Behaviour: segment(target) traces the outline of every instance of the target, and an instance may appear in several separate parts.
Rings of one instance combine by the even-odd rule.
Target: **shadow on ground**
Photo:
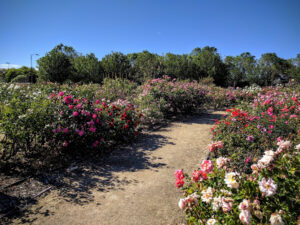
[[[183,123],[190,124],[207,124],[211,125],[214,124],[216,119],[221,120],[219,119],[223,118],[224,113],[219,112],[221,113],[213,113],[215,114],[210,113],[206,113],[199,117],[200,116],[195,116],[187,118],[182,120]]]
[[[166,164],[157,162],[153,163],[153,158],[149,157],[149,152],[153,151],[167,144],[172,144],[172,142],[168,141],[165,136],[153,134],[143,134],[137,141],[130,146],[119,147],[119,148],[115,150],[109,155],[99,159],[89,159],[77,164],[73,164],[66,172],[59,174],[50,174],[46,179],[59,190],[59,195],[63,197],[67,201],[77,204],[84,205],[94,200],[91,190],[95,189],[102,192],[106,192],[115,189],[123,190],[126,185],[138,182],[135,180],[129,180],[125,178],[120,179],[114,172],[133,172],[138,170],[151,169],[155,169],[166,166]]]
[[[74,163],[66,170],[45,174],[38,179],[46,185],[50,185],[58,190],[59,197],[64,200],[75,204],[84,205],[94,201],[92,190],[97,190],[101,192],[107,192],[111,190],[123,190],[127,184],[136,184],[139,182],[134,179],[121,178],[115,174],[118,172],[132,172],[140,170],[155,170],[168,166],[164,163],[162,163],[160,158],[154,158],[149,153],[165,145],[175,144],[169,140],[165,136],[152,133],[144,133],[138,138],[136,142],[130,145],[121,147],[111,152],[110,154],[103,157],[87,159],[79,163]],[[214,120],[222,118],[222,114],[216,114],[206,113],[199,116],[182,117],[179,121],[186,124],[212,124],[216,121]],[[34,209],[34,210],[29,207],[27,209],[14,215],[15,219],[17,217],[22,218],[22,223],[31,223],[35,220],[33,215],[41,215],[48,216],[52,214],[52,213],[41,208]],[[171,126],[162,127],[160,131],[167,132]]]

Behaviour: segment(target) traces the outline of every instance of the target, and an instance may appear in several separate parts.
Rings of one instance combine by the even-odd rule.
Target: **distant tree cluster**
[[[136,82],[141,83],[148,79],[158,78],[164,75],[168,75],[173,78],[195,80],[213,80],[216,85],[233,87],[257,84],[262,86],[275,84],[279,82],[288,82],[291,78],[300,83],[300,53],[296,58],[290,59],[284,59],[279,57],[274,53],[264,53],[259,60],[248,52],[243,53],[237,56],[228,56],[224,59],[221,58],[216,48],[207,46],[203,48],[196,48],[189,54],[180,54],[167,53],[163,56],[145,51],[137,53],[131,53],[126,55],[120,52],[113,52],[105,56],[100,61],[93,53],[85,55],[80,54],[72,47],[61,44],[55,47],[43,57],[38,60],[38,79],[42,80],[62,83],[65,82],[79,82],[86,83],[90,82],[101,83],[106,78],[125,78]],[[0,71],[0,80],[3,76],[5,81],[9,82],[21,75],[25,76],[27,80],[33,79],[25,72],[26,66],[19,69],[13,69],[3,72]],[[19,73],[19,70],[25,71]]]
[[[28,82],[36,82],[37,78],[37,71],[34,69],[33,69],[23,66],[23,67],[16,69],[17,68],[4,69],[0,69],[0,82],[23,82],[21,83]]]

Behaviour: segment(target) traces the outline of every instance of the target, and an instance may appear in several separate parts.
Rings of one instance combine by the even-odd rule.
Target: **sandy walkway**
[[[178,208],[177,203],[182,192],[174,187],[174,169],[184,168],[189,173],[199,166],[201,162],[207,155],[206,147],[210,140],[210,129],[215,119],[221,117],[222,111],[200,116],[173,123],[168,127],[145,135],[136,143],[131,146],[115,151],[102,162],[93,162],[80,165],[78,169],[68,173],[60,184],[58,189],[53,191],[45,197],[40,199],[36,204],[19,219],[14,220],[13,224],[54,224],[73,225],[77,224],[90,225],[108,225],[112,224],[125,225],[137,225],[182,224],[184,220],[184,213]]]

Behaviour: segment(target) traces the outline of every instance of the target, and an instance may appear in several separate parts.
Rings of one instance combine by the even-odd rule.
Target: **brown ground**
[[[175,122],[165,128],[144,135],[134,144],[129,147],[125,147],[115,151],[103,161],[86,162],[79,164],[77,169],[72,170],[65,174],[57,188],[45,197],[39,199],[37,203],[24,213],[22,217],[14,220],[12,224],[60,224],[67,225],[71,224],[96,225],[155,225],[180,224],[184,223],[184,213],[179,209],[177,204],[182,192],[174,187],[175,178],[173,174],[176,169],[184,168],[189,174],[200,165],[201,161],[207,157],[206,145],[210,143],[210,129],[215,119],[221,117],[222,112],[214,112],[184,120],[183,122]]]

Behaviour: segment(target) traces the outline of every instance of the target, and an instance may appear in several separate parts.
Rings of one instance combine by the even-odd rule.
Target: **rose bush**
[[[192,179],[180,169],[175,174],[177,180],[175,186],[184,190],[185,197],[180,199],[178,203],[179,208],[185,211],[188,224],[277,224],[297,224],[298,218],[300,211],[300,185],[299,181],[300,169],[300,154],[299,156],[300,145],[295,145],[288,141],[280,141],[276,152],[265,151],[263,156],[259,161],[264,161],[264,164],[252,165],[252,173],[248,174],[236,172],[233,168],[228,167],[228,163],[230,159],[222,158],[218,158],[211,161],[207,160],[203,161],[201,167],[193,173]],[[267,160],[263,158],[271,157]]]
[[[300,107],[299,96],[295,91],[288,92],[280,91],[276,90],[265,90],[265,93],[259,93],[252,103],[242,109],[234,108],[226,110],[229,115],[221,120],[216,120],[215,125],[212,129],[214,140],[223,142],[224,148],[212,152],[211,156],[219,157],[220,156],[231,157],[231,165],[246,172],[250,172],[250,168],[251,162],[256,162],[262,155],[264,149],[272,149],[276,147],[277,140],[288,138],[291,140],[299,139],[299,133],[300,129],[299,116]]]
[[[159,78],[147,81],[139,88],[139,93],[135,100],[136,103],[143,112],[145,116],[144,121],[148,126],[152,126],[165,120],[181,114],[192,114],[198,112],[200,112],[203,108],[207,92],[205,89],[196,82],[175,81],[176,79],[171,80],[171,78],[167,76],[162,77],[164,78]]]

